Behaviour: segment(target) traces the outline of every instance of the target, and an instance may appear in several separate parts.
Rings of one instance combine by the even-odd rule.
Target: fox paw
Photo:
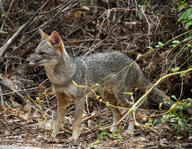
[[[131,135],[135,134],[134,133],[134,131],[132,130],[128,130],[127,129],[126,134]]]
[[[130,135],[133,135],[134,133],[134,127],[132,128],[133,127],[129,127],[127,131],[126,129],[126,133]]]
[[[73,128],[73,131],[72,136],[67,140],[70,142],[76,142],[79,137],[81,133],[80,134],[80,130],[75,129],[75,131]]]

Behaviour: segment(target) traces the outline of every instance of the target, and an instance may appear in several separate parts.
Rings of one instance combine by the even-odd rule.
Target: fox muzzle
[[[43,63],[43,59],[42,56],[36,55],[31,55],[30,57],[26,59],[26,62],[30,65],[41,65]]]

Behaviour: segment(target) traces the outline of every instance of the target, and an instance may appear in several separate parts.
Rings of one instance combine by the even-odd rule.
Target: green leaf
[[[189,103],[184,105],[184,109],[187,110],[191,107],[192,107],[192,103]]]
[[[164,45],[164,43],[160,42],[157,43],[159,44],[155,47],[160,48],[162,48]]]
[[[128,95],[133,95],[133,92],[123,92],[123,94]]]
[[[170,122],[174,123],[175,121],[176,120],[172,118],[171,120],[170,118]]]
[[[182,126],[184,125],[183,121],[180,119],[179,118],[178,123],[181,127]]]
[[[176,96],[174,95],[173,95],[170,97],[174,99],[177,100]]]
[[[96,98],[97,100],[101,99],[99,95],[97,95]]]
[[[163,105],[163,103],[162,101],[159,105],[159,109],[161,109]]]
[[[5,17],[6,15],[7,14],[3,13],[2,12],[1,17]]]
[[[190,43],[185,44],[189,47],[192,47],[192,44]]]
[[[73,85],[79,88],[85,88],[85,86],[84,85],[80,85],[75,82],[76,81],[72,80]]]
[[[183,41],[183,42],[191,40],[191,37],[186,37]]]
[[[176,68],[171,68],[171,72],[176,72],[181,68],[179,67],[174,67]]]
[[[175,40],[173,41],[172,42],[172,46],[175,47],[181,42],[179,40]]]
[[[186,100],[190,102],[191,104],[192,102],[192,98],[187,98]]]
[[[183,14],[182,14],[178,20],[179,21],[184,20],[188,20],[191,14],[192,10],[192,8],[187,9]]]
[[[106,102],[106,106],[109,107],[110,106],[109,102]]]
[[[181,42],[179,40],[175,40],[171,42],[174,44],[179,44]]]
[[[148,51],[152,51],[153,49],[153,47],[149,46],[146,47],[150,50]]]
[[[176,103],[174,104],[170,107],[169,111],[172,112],[176,111],[178,109],[178,105]]]
[[[165,45],[161,42],[158,42],[158,45],[162,47]]]
[[[191,13],[188,19],[191,20],[192,20],[192,15]]]
[[[0,30],[0,34],[8,34],[8,32]]]
[[[187,4],[188,3],[184,3],[184,4],[179,5],[178,10],[179,12],[183,10]]]
[[[186,28],[184,29],[186,29],[190,28],[188,27],[192,25],[192,21],[190,21],[186,23],[184,27]]]
[[[98,87],[101,85],[98,83],[94,84]]]
[[[106,142],[107,141],[110,139],[106,136],[104,136]]]

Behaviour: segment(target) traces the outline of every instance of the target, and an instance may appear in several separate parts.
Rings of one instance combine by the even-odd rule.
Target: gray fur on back
[[[74,81],[75,81],[80,84],[87,85],[93,84],[96,83],[105,83],[114,86],[122,85],[128,89],[129,88],[135,88],[139,78],[143,76],[143,74],[141,70],[137,64],[131,59],[129,57],[122,53],[116,52],[106,52],[104,53],[99,53],[93,54],[89,56],[84,56],[76,57],[74,60],[75,64],[77,64],[77,68],[75,73],[73,77]],[[145,82],[148,83],[150,82]],[[144,84],[147,85],[149,84]]]

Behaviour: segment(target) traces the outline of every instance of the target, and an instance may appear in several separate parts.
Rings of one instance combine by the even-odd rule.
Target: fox
[[[130,96],[124,93],[128,92],[132,92],[134,88],[139,88],[146,92],[148,87],[152,84],[149,79],[147,79],[138,64],[133,60],[123,53],[115,51],[109,52],[102,52],[88,55],[74,56],[69,55],[65,48],[64,44],[59,34],[55,30],[49,35],[40,29],[39,30],[41,40],[36,49],[35,48],[35,53],[31,54],[27,59],[27,63],[30,65],[44,66],[47,75],[52,85],[52,89],[56,96],[57,102],[57,113],[52,132],[51,136],[55,137],[57,136],[67,110],[68,100],[71,99],[74,101],[75,109],[74,120],[73,124],[72,135],[69,139],[71,141],[77,141],[81,133],[80,126],[82,119],[86,97],[94,96],[88,88],[92,88],[96,94],[96,92],[100,94],[101,98],[115,106],[119,103],[124,106],[128,107],[130,102],[129,101]],[[156,87],[148,95],[151,100],[156,103],[159,104],[164,101],[164,99],[168,97],[164,92],[160,90]],[[121,118],[121,111],[117,108],[109,107],[112,113],[113,117],[113,123],[110,130],[111,132],[115,133],[119,127],[115,125]],[[134,123],[129,122],[130,127],[130,133],[134,133],[132,128]],[[164,103],[164,107],[168,107],[170,106]],[[84,86],[79,88],[79,85]],[[84,89],[87,87],[88,89]]]

